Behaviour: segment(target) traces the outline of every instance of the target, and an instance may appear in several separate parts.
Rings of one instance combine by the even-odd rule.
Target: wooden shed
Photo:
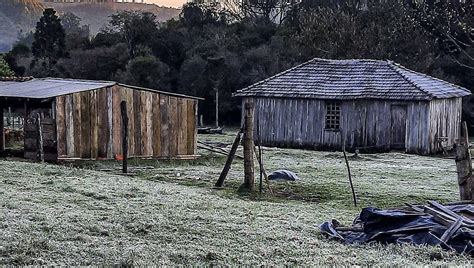
[[[448,150],[453,148],[455,139],[459,137],[463,97],[471,94],[467,89],[446,82],[408,69],[391,61],[369,60],[329,60],[316,58],[237,92],[233,96],[243,97],[243,101],[253,101],[255,108],[255,121],[258,126],[258,139],[262,145],[284,147],[341,150],[343,140],[349,150],[362,149],[369,151],[388,151],[392,149],[402,150],[409,153],[426,154],[436,153],[444,148]]]
[[[121,84],[114,82],[47,78],[49,79],[34,79],[26,81],[0,81],[0,92],[1,118],[6,107],[12,107],[24,115],[24,158],[37,158],[38,130],[37,118],[39,114],[42,128],[45,158],[50,161],[70,159],[112,159],[122,154],[121,130],[122,126],[120,104],[124,100],[127,104],[127,113],[129,120],[128,135],[129,139],[128,150],[130,157],[162,158],[195,158],[197,148],[197,103],[199,98]],[[0,150],[5,150],[4,120],[1,120]]]

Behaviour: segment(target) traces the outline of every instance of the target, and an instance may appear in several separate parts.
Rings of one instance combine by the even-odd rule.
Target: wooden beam
[[[249,191],[254,191],[254,143],[253,138],[254,122],[254,104],[253,99],[246,99],[244,107],[244,136],[243,140],[244,150],[244,181],[243,188]]]
[[[37,134],[37,153],[38,159],[40,162],[44,162],[44,158],[43,137],[43,133],[41,115],[42,114],[38,113],[35,115],[37,116],[36,120]]]
[[[128,173],[128,120],[127,109],[127,105],[126,101],[122,101],[120,105],[121,105],[121,109],[122,129],[121,133],[122,137],[122,148],[123,156],[122,169],[122,173]]]
[[[224,167],[217,182],[216,181],[215,187],[222,187],[225,179],[227,176],[229,171],[238,147],[242,137],[243,128],[237,134],[233,144],[229,153]]]
[[[460,192],[460,196],[461,200],[472,200],[472,187],[474,187],[472,180],[472,166],[471,153],[469,147],[468,133],[467,126],[465,120],[462,125],[463,135],[456,140],[456,164],[458,176],[458,183]]]

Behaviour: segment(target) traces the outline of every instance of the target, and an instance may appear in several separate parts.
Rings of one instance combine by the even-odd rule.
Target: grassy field
[[[350,159],[356,190],[361,204],[358,209],[353,207],[342,154],[337,152],[320,152],[286,149],[264,148],[264,158],[268,171],[285,168],[296,172],[302,180],[292,183],[272,183],[276,195],[243,195],[236,192],[243,175],[243,162],[236,160],[223,190],[212,189],[226,159],[201,150],[202,158],[192,161],[131,161],[134,177],[115,175],[114,170],[120,166],[115,162],[87,162],[61,166],[23,162],[10,160],[0,161],[0,264],[88,265],[93,264],[143,265],[147,264],[170,265],[233,265],[237,264],[266,265],[471,265],[471,258],[446,252],[438,248],[377,244],[350,246],[327,240],[319,234],[317,226],[324,221],[335,218],[348,225],[364,206],[391,207],[402,205],[406,202],[421,203],[427,200],[454,201],[458,200],[455,160],[393,153],[368,155]],[[233,133],[226,135],[200,136],[201,140],[229,142],[233,139]]]

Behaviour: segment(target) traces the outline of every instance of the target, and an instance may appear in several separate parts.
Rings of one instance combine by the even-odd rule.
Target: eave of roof
[[[176,97],[193,99],[198,100],[205,100],[204,98],[200,97],[193,96],[176,93],[169,92],[163,91],[147,88],[136,86],[134,86],[126,84],[118,83],[118,85],[134,89],[152,92],[162,94]]]

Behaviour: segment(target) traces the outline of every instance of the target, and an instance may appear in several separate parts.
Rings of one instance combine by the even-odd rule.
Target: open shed
[[[25,81],[0,81],[0,124],[0,150],[5,150],[4,117],[4,108],[11,107],[24,116],[24,158],[33,159],[37,157],[38,129],[37,119],[39,115],[42,128],[45,159],[51,161],[74,159],[112,159],[122,154],[121,130],[122,126],[120,104],[124,100],[127,104],[127,113],[129,120],[128,135],[129,139],[128,150],[130,157],[160,158],[195,158],[197,148],[197,103],[200,98],[120,84],[116,82],[48,78],[46,79],[33,79]]]
[[[256,135],[261,144],[269,146],[340,150],[344,141],[348,150],[363,149],[369,151],[385,151],[396,149],[411,153],[428,154],[453,148],[455,139],[459,138],[463,97],[471,94],[467,89],[449,83],[408,69],[391,61],[371,60],[329,60],[317,58],[307,62],[236,92],[233,96],[242,97],[244,101],[253,101],[255,107]]]

